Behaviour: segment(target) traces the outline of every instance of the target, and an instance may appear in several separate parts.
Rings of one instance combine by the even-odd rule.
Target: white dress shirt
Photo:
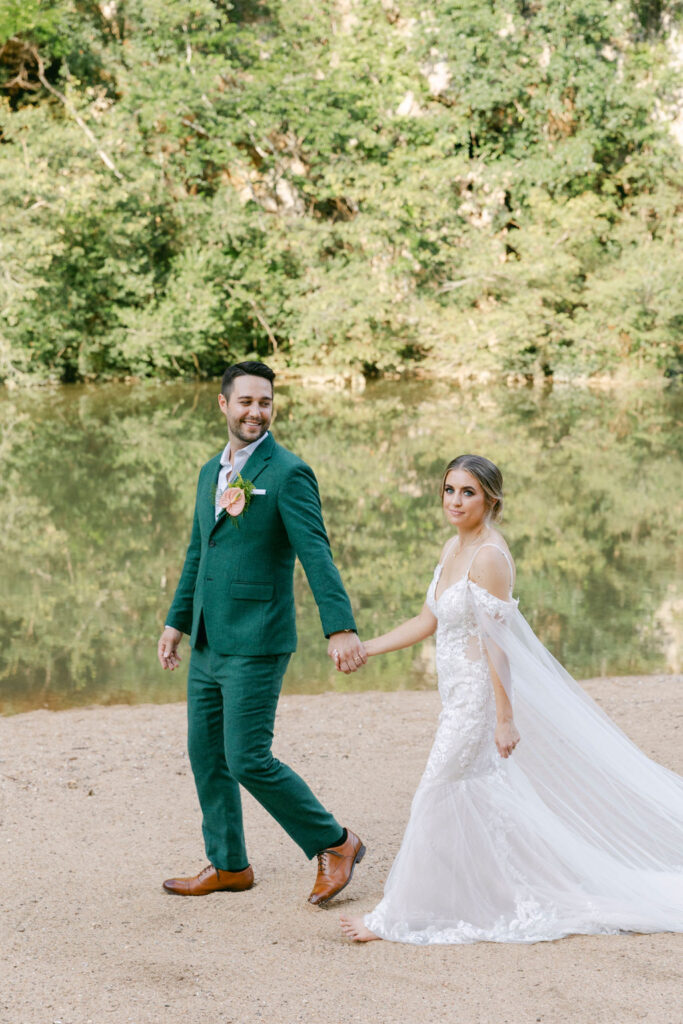
[[[219,503],[220,498],[229,485],[229,483],[240,475],[245,464],[250,456],[256,449],[268,436],[269,432],[267,430],[260,438],[235,452],[234,456],[232,456],[229,442],[225,447],[221,455],[220,462],[221,467],[218,478],[215,502],[215,517],[217,520],[221,510]]]

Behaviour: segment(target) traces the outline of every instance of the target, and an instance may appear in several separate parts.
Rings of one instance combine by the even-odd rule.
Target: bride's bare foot
[[[363,917],[348,917],[343,914],[340,918],[342,932],[348,938],[353,941],[362,942],[366,942],[380,939],[380,937],[368,929],[364,924]]]

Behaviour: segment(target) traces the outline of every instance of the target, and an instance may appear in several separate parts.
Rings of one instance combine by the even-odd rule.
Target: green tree
[[[680,147],[670,132],[681,101],[676,61],[667,39],[682,10],[675,2],[460,0],[425,9],[413,0],[395,6],[360,0],[343,8],[335,2],[188,0],[56,0],[13,2],[0,13],[0,219],[0,375],[6,379],[86,380],[130,376],[213,376],[228,359],[257,353],[290,370],[363,373],[367,377],[410,371],[558,379],[600,377],[661,378],[679,373],[681,309]]]

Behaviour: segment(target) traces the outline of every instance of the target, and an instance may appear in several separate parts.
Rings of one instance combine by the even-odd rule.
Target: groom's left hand
[[[328,654],[336,664],[337,668],[346,674],[354,672],[366,663],[367,657],[364,647],[357,634],[353,632],[339,632],[329,635]]]

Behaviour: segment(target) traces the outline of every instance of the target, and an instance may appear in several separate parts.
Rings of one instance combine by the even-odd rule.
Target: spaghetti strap
[[[515,574],[513,565],[506,551],[499,545],[493,542],[484,542],[476,547],[466,571],[465,576],[468,576],[475,559],[480,550],[485,547],[492,547],[499,551],[504,557],[508,565],[510,572],[510,590],[512,591],[515,580]]]

